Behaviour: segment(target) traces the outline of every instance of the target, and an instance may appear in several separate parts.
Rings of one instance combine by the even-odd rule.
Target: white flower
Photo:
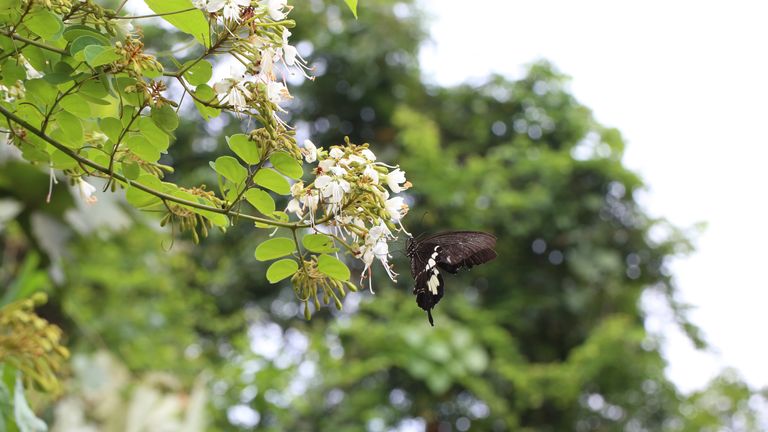
[[[313,142],[309,139],[305,139],[301,151],[304,156],[306,163],[314,163],[317,159],[317,149]]]
[[[208,4],[208,0],[194,0],[193,2],[193,6],[196,8],[201,9],[207,9]]]
[[[308,66],[307,62],[298,52],[297,48],[288,43],[288,39],[292,33],[285,27],[282,35],[283,39],[283,43],[279,50],[278,57],[281,57],[286,66],[287,69],[293,68],[299,71],[306,79],[314,80],[314,77],[309,75],[309,73],[312,69]]]
[[[388,199],[385,203],[385,207],[390,216],[391,220],[396,223],[400,222],[400,221],[407,213],[409,209],[408,205],[404,203],[404,199],[401,197],[393,197],[395,198]]]
[[[303,213],[302,206],[298,199],[293,198],[295,199],[290,200],[287,206],[285,211],[291,213],[295,213],[298,217],[302,217]]]
[[[382,223],[370,229],[366,237],[361,259],[364,263],[365,267],[361,275],[361,284],[363,278],[369,277],[369,288],[372,294],[374,294],[372,287],[372,272],[371,268],[374,258],[379,259],[391,280],[396,282],[396,274],[392,269],[388,262],[388,258],[390,258],[387,240],[391,237],[391,232],[382,221]]]
[[[321,195],[325,198],[327,203],[332,204],[339,204],[342,202],[344,194],[350,191],[350,184],[344,179],[323,174],[317,177],[315,181],[315,187],[319,190]]]
[[[123,35],[127,35],[133,33],[135,29],[133,25],[130,20],[126,19],[116,20],[115,23],[119,34]]]
[[[330,150],[329,155],[332,158],[338,160],[344,156],[344,151],[342,150],[338,147],[335,147]]]
[[[23,55],[19,55],[19,59],[26,71],[26,75],[27,79],[35,79],[42,78],[43,74],[35,69]]]
[[[279,21],[285,18],[288,12],[282,10],[287,7],[287,0],[266,0],[266,6],[271,19],[275,21]]]
[[[304,189],[304,185],[302,181],[298,181],[291,186],[290,190],[293,197],[301,197],[305,193]]]
[[[275,51],[271,48],[266,48],[261,51],[261,55],[259,67],[258,79],[265,83],[269,83],[275,81],[276,77],[274,70],[274,64],[276,55]]]
[[[376,156],[375,155],[372,151],[368,149],[364,149],[361,153],[367,160],[372,162],[376,160]]]
[[[330,171],[334,176],[341,177],[347,174],[347,170],[340,166],[334,166],[330,168]]]
[[[372,184],[378,184],[379,182],[379,174],[377,170],[371,165],[367,165],[363,172],[363,176],[368,177],[371,181]]]
[[[333,159],[329,158],[323,160],[319,162],[318,167],[319,168],[321,172],[328,172],[334,166],[335,166],[336,161]]]
[[[232,78],[227,78],[220,81],[213,86],[214,91],[223,97],[222,102],[233,107],[237,111],[244,111],[247,107],[248,100],[252,97],[251,93],[245,86],[245,81]]]
[[[408,188],[400,185],[406,182],[406,181],[404,172],[398,168],[389,173],[386,177],[386,180],[389,187],[394,193],[398,193]]]
[[[88,204],[95,204],[98,200],[96,196],[95,197],[96,188],[92,185],[88,183],[81,178],[78,178],[77,184],[81,198]]]
[[[278,105],[282,102],[292,99],[292,97],[287,89],[283,83],[275,81],[271,81],[267,83],[267,95],[269,100],[273,103]]]
[[[207,11],[213,13],[223,9],[222,15],[223,15],[225,19],[232,20],[239,22],[241,13],[241,7],[250,6],[251,0],[208,0],[206,8]]]

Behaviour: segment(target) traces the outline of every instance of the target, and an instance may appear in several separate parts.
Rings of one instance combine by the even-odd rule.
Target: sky
[[[711,347],[710,352],[697,352],[669,320],[661,302],[647,297],[644,303],[650,314],[646,328],[664,335],[669,377],[684,391],[700,389],[724,367],[734,367],[752,386],[768,386],[768,345],[764,344],[768,320],[768,280],[762,272],[768,236],[765,226],[768,149],[768,57],[766,53],[768,2],[734,0],[727,2],[694,0],[629,2],[612,0],[473,0],[421,0],[431,17],[432,42],[423,47],[420,58],[425,77],[438,84],[478,83],[493,72],[519,79],[526,65],[541,58],[551,61],[560,71],[572,77],[571,91],[605,125],[619,128],[628,143],[623,163],[642,175],[649,187],[638,199],[651,215],[666,218],[679,227],[690,228],[703,221],[707,227],[696,235],[696,253],[674,261],[672,268],[683,300],[694,307],[689,316],[702,330]]]

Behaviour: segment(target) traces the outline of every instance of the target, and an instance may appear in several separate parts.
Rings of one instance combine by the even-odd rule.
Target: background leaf
[[[272,169],[266,168],[262,168],[255,174],[253,179],[255,183],[282,195],[286,195],[290,193],[290,186],[287,180],[281,175]]]
[[[283,152],[276,152],[270,157],[270,161],[277,171],[293,179],[300,179],[303,174],[302,164],[293,157],[287,153]]]
[[[183,32],[191,35],[206,47],[210,47],[210,31],[208,22],[203,12],[199,9],[195,8],[191,0],[144,0],[148,7],[158,14],[165,14],[161,17]],[[169,14],[170,13],[185,10],[192,9],[186,12]]]
[[[270,260],[288,255],[296,250],[296,246],[293,240],[289,238],[274,238],[267,240],[258,245],[255,251],[255,258],[260,261]]]
[[[275,212],[276,206],[274,200],[269,193],[266,192],[257,188],[251,188],[244,193],[245,199],[261,213],[268,216]]]
[[[350,276],[351,276],[350,271],[347,266],[343,262],[332,256],[325,254],[318,256],[318,270],[324,274],[335,279],[344,281],[349,280]]]
[[[268,269],[266,275],[269,282],[273,284],[293,275],[297,271],[299,267],[296,261],[289,259],[285,259],[274,262]]]
[[[260,159],[260,151],[259,146],[256,142],[249,140],[247,135],[243,134],[236,134],[227,138],[228,145],[234,153],[249,165],[254,165],[259,163]]]
[[[319,253],[333,253],[339,249],[334,246],[334,242],[332,238],[324,234],[307,234],[302,239],[303,246],[312,252]]]

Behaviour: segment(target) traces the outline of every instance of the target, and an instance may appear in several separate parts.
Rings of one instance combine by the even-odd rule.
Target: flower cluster
[[[316,229],[332,234],[345,243],[364,264],[363,278],[371,279],[373,261],[379,260],[393,282],[397,275],[389,264],[389,242],[396,239],[395,233],[402,232],[409,235],[402,225],[402,218],[409,212],[403,196],[391,196],[391,194],[402,192],[410,187],[402,170],[377,161],[375,154],[369,149],[367,144],[357,145],[347,142],[345,146],[332,146],[329,151],[316,148],[312,142],[307,140],[302,151],[308,164],[318,160],[314,180],[305,186],[302,182],[295,183],[291,190],[293,196],[285,211],[296,214],[301,220],[308,219]]]
[[[293,98],[285,85],[286,73],[293,74],[297,72],[309,79],[313,79],[306,61],[289,42],[291,32],[285,27],[293,21],[283,21],[291,9],[286,0],[267,0],[260,2],[248,0],[195,0],[195,6],[211,14],[220,16],[227,28],[228,36],[231,41],[227,49],[246,69],[245,74],[233,73],[215,84],[213,88],[218,95],[222,104],[232,108],[235,112],[246,112],[254,108],[262,114],[268,110],[277,122],[288,127],[276,114],[285,110],[279,105]]]

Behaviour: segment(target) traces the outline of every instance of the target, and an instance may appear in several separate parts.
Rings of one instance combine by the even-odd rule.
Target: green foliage
[[[299,267],[296,261],[288,259],[282,259],[271,264],[267,271],[266,275],[269,282],[274,284],[296,273]]]
[[[351,274],[347,266],[340,260],[330,255],[323,254],[318,256],[318,262],[317,267],[320,272],[336,280],[344,281],[349,280]]]
[[[260,150],[256,142],[250,141],[245,134],[236,134],[226,138],[230,149],[245,162],[250,165],[256,165],[261,161]]]
[[[288,255],[296,251],[296,246],[295,242],[288,238],[273,238],[263,242],[255,249],[255,256],[257,260],[264,261],[270,260]]]
[[[157,14],[162,15],[163,19],[178,29],[194,37],[199,42],[207,47],[210,46],[210,36],[209,23],[202,11],[194,7],[191,0],[145,0],[145,3]],[[181,13],[178,11],[186,11]]]

